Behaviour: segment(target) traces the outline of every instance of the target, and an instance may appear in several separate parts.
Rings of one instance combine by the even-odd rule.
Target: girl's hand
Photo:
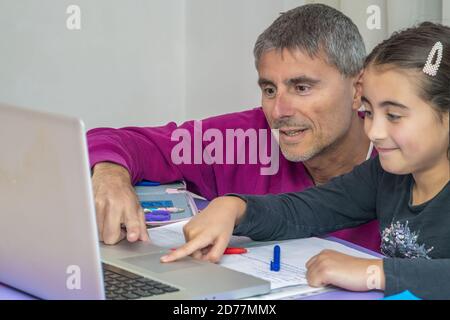
[[[229,242],[235,226],[244,214],[246,207],[246,202],[236,197],[221,197],[212,201],[207,208],[195,216],[185,225],[183,229],[186,241],[186,244],[169,254],[161,258],[161,262],[171,262],[182,258],[189,255],[197,259],[205,260],[216,263],[220,260]]]
[[[332,285],[352,291],[384,290],[385,286],[385,279],[382,259],[370,259],[358,258],[340,253],[332,250],[325,250],[312,258],[306,263],[307,271],[306,277],[309,285],[313,287],[320,287],[328,285]]]

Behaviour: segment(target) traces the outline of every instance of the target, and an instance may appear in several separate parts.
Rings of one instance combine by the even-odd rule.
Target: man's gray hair
[[[277,50],[281,52],[283,49],[294,50],[299,50],[307,54],[311,57],[317,57],[320,53],[324,53],[329,64],[335,66],[344,76],[355,76],[362,70],[366,53],[364,42],[360,33],[356,25],[349,18],[339,11],[329,6],[322,4],[310,4],[295,8],[284,13],[274,21],[272,25],[263,32],[257,39],[254,49],[255,62],[257,69],[262,55],[267,52],[273,50]]]

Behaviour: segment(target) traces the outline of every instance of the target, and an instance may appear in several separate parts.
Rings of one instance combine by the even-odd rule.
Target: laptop
[[[125,240],[114,246],[109,246],[99,243],[96,224],[95,208],[92,190],[84,125],[80,119],[28,110],[0,104],[0,263],[0,282],[39,298],[51,299],[236,299],[264,294],[270,291],[270,282],[261,279],[189,257],[173,263],[163,264],[159,259],[168,250],[149,243],[130,243]]]

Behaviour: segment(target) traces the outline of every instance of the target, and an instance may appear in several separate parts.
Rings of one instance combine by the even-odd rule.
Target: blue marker
[[[160,183],[158,182],[151,181],[145,180],[144,180],[140,181],[140,182],[135,185],[137,186],[160,186]]]
[[[270,270],[273,271],[278,272],[280,269],[280,256],[281,250],[279,245],[275,245],[277,246],[274,246],[274,250],[273,259],[270,263]]]
[[[145,210],[145,208],[149,209],[164,208],[169,208],[174,207],[174,205],[172,201],[168,200],[162,200],[158,201],[141,201],[141,205]]]

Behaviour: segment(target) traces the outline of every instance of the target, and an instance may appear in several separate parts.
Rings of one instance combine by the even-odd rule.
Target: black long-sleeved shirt
[[[407,290],[424,299],[450,299],[450,181],[432,200],[417,206],[412,206],[412,193],[414,182],[412,175],[394,175],[383,170],[378,157],[359,165],[350,173],[333,179],[327,184],[301,192],[276,195],[256,196],[237,195],[248,203],[245,215],[234,231],[234,235],[246,235],[255,240],[278,240],[319,236],[338,230],[357,226],[374,219],[379,219],[382,242],[381,250],[386,257],[383,262],[386,282],[384,295],[390,295]]]

